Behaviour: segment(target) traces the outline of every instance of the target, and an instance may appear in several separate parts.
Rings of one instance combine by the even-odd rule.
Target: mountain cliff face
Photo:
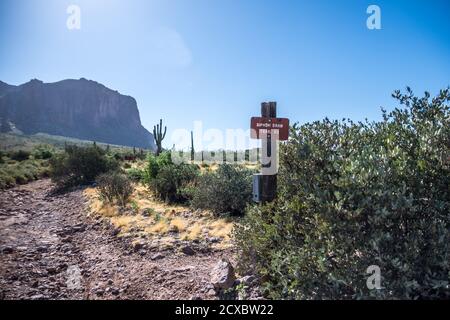
[[[154,150],[155,146],[152,134],[145,129],[141,124],[139,113],[135,99],[129,96],[122,95],[96,82],[83,79],[78,80],[65,80],[54,83],[44,83],[38,80],[34,80],[19,86],[11,86],[0,81],[0,117],[14,124],[16,128],[27,134],[44,133],[120,145],[141,147]]]
[[[15,87],[15,86],[10,85],[1,81],[0,82],[0,97],[1,97],[7,93],[8,92],[14,89]]]

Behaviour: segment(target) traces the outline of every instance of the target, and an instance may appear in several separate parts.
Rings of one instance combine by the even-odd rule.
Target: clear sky
[[[68,78],[89,78],[137,99],[143,125],[151,130],[159,118],[163,118],[169,129],[166,145],[171,146],[170,135],[178,128],[192,129],[195,120],[201,120],[205,129],[249,128],[249,117],[259,115],[261,101],[278,101],[278,115],[302,123],[325,118],[380,119],[380,105],[390,109],[395,105],[390,96],[393,90],[411,86],[417,94],[427,90],[434,93],[450,84],[450,1],[364,0],[323,1],[223,0],[1,0],[0,5],[0,80],[12,84],[21,84],[35,77],[49,83]],[[366,27],[367,7],[373,3],[381,8],[381,30],[370,30]],[[67,8],[72,3],[81,8],[81,30],[69,30],[66,25]]]

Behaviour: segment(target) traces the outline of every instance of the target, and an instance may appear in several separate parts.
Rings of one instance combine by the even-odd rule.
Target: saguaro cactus
[[[191,131],[191,161],[194,161],[195,157],[194,142],[193,135],[193,131]]]
[[[162,119],[160,119],[160,124],[156,124],[158,125],[154,126],[153,133],[155,141],[157,148],[156,155],[159,155],[162,151],[162,142],[166,135],[167,129],[166,125],[164,128],[164,133],[162,133]]]

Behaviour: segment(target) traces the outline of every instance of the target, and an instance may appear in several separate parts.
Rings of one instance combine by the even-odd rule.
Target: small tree
[[[191,161],[194,161],[195,159],[195,151],[194,146],[193,131],[191,131]]]

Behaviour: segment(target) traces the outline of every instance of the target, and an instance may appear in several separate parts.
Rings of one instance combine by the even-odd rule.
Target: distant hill
[[[35,79],[19,86],[13,86],[0,81],[0,104],[1,132],[10,125],[10,127],[29,135],[43,133],[111,144],[151,149],[155,149],[153,135],[142,126],[136,101],[133,97],[122,95],[94,81],[83,79],[77,80],[65,80],[54,83],[45,83]]]
[[[43,133],[32,135],[27,135],[12,132],[8,133],[0,133],[0,150],[8,152],[22,150],[32,152],[36,147],[46,145],[51,146],[58,150],[64,150],[66,145],[74,145],[84,147],[93,145],[93,141],[83,140],[60,136],[56,136]],[[96,142],[97,146],[103,149],[106,149],[108,145],[111,151],[128,152],[134,152],[132,147]],[[141,152],[138,148],[136,151]]]

